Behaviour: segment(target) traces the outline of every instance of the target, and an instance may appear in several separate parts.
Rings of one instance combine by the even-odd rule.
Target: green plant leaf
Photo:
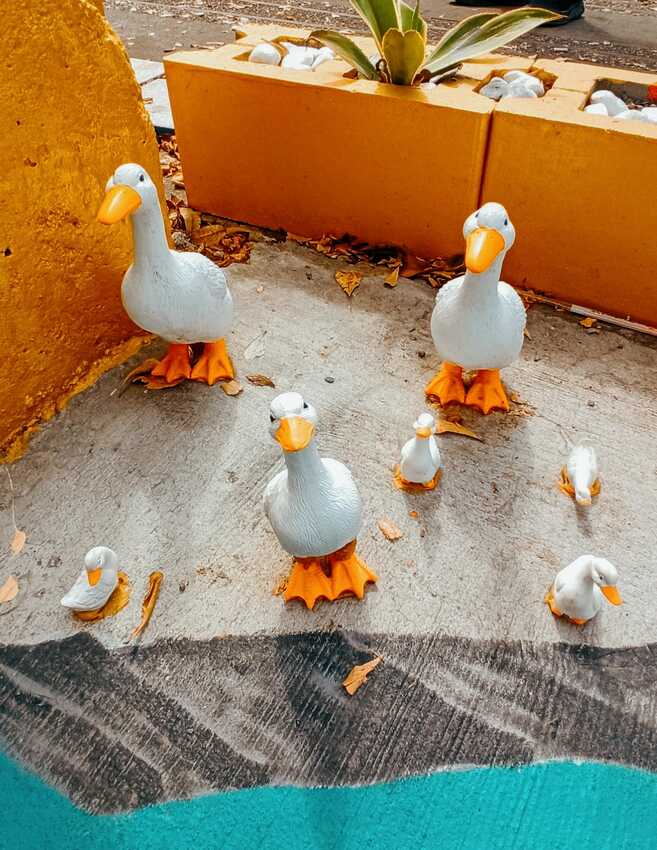
[[[419,10],[420,0],[417,0],[415,10],[403,0],[399,0],[399,6],[401,26],[401,30],[405,32],[412,30],[418,31],[425,41],[426,47],[427,27],[426,21],[421,16]]]
[[[361,49],[349,38],[336,32],[321,30],[317,30],[311,33],[311,37],[315,38],[320,42],[331,49],[358,71],[361,76],[367,79],[373,80],[378,79],[378,74],[375,67]]]
[[[456,64],[500,48],[546,22],[557,20],[562,16],[543,9],[527,7],[522,7],[495,16],[479,26],[471,28],[469,36],[463,41],[459,40],[444,52],[433,51],[424,67],[432,74],[450,65]]]
[[[478,29],[490,20],[498,16],[498,12],[480,13],[467,17],[448,31],[438,43],[427,60],[427,64],[433,62],[450,51],[455,49],[468,41],[471,37],[474,31]]]
[[[384,34],[382,49],[388,68],[391,84],[410,86],[423,62],[425,54],[425,42],[421,34],[414,29],[403,33],[398,29],[390,29]]]
[[[351,5],[369,27],[381,53],[382,51],[383,38],[388,29],[399,29],[401,24],[398,0],[350,0]]]

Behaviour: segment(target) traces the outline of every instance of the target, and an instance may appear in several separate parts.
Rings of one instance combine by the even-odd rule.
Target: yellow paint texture
[[[0,448],[6,457],[15,458],[34,424],[53,415],[74,393],[89,385],[102,371],[134,352],[140,341],[133,341],[139,331],[124,314],[120,298],[120,283],[132,256],[129,226],[105,227],[94,221],[107,179],[117,166],[129,160],[143,164],[156,178],[159,172],[158,148],[129,61],[118,39],[95,4],[81,0],[42,0],[38,3],[9,3],[3,8],[0,43],[0,159],[3,168],[0,186],[0,335],[3,351],[3,367],[0,385]]]
[[[231,218],[311,236],[349,232],[372,243],[404,244],[421,256],[449,255],[463,251],[462,228],[464,220],[476,207],[480,189],[488,128],[494,102],[467,89],[439,86],[430,91],[343,78],[348,66],[340,60],[325,63],[314,72],[295,71],[246,62],[250,47],[261,33],[272,36],[272,28],[247,33],[247,38],[213,51],[184,52],[167,56],[165,65],[188,197],[191,206]],[[286,31],[303,38],[306,31]]]
[[[617,122],[610,118],[590,115],[582,111],[591,92],[605,80],[645,87],[657,83],[657,75],[572,63],[542,60],[535,66],[558,77],[552,89],[541,99],[510,99],[500,102],[494,110],[482,193],[483,199],[504,202],[517,229],[517,241],[505,261],[505,279],[518,286],[529,287],[554,298],[657,327],[657,204],[654,197],[657,184],[657,126],[638,122]]]

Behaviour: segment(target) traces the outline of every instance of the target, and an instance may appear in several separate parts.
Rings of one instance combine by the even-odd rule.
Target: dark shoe
[[[561,26],[581,17],[584,12],[584,0],[546,0],[527,0],[527,2],[497,2],[494,0],[452,0],[452,5],[471,7],[519,8],[525,6],[546,9],[562,15],[561,19],[541,25],[548,27]]]

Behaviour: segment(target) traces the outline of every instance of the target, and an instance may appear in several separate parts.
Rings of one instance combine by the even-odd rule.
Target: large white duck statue
[[[232,324],[233,304],[224,271],[200,253],[175,251],[168,247],[157,190],[146,170],[136,164],[123,164],[107,182],[106,195],[96,217],[101,223],[112,224],[131,216],[135,260],[124,276],[122,287],[123,305],[130,318],[142,329],[160,336],[170,343],[166,356],[153,368],[151,375],[170,383],[189,378],[210,384],[234,378],[234,369],[226,349],[225,338]],[[190,360],[190,344],[204,342],[204,352],[192,368]]]
[[[576,625],[583,625],[598,613],[605,598],[614,605],[621,605],[622,601],[617,587],[618,573],[614,565],[605,559],[591,555],[582,555],[558,573],[552,586],[545,597],[545,602],[556,617],[565,617]]]
[[[61,605],[74,611],[81,612],[93,611],[102,608],[107,602],[119,583],[118,566],[118,557],[114,551],[104,546],[97,546],[88,551],[85,557],[85,567],[81,572],[73,586],[61,601]]]
[[[366,583],[377,581],[377,577],[355,554],[356,538],[361,526],[361,500],[349,469],[337,460],[320,457],[314,437],[317,423],[317,413],[296,391],[279,394],[272,402],[270,410],[270,434],[282,447],[286,467],[269,482],[264,495],[265,512],[281,545],[295,559],[284,595],[285,600],[302,599],[310,610],[320,597],[332,601],[347,594],[363,599]]]
[[[443,286],[437,294],[431,321],[431,331],[436,349],[443,362],[440,372],[426,387],[426,396],[444,405],[454,402],[476,407],[486,414],[495,409],[509,410],[509,402],[500,378],[500,369],[513,363],[519,355],[523,345],[526,314],[522,301],[514,289],[499,279],[505,255],[514,243],[515,231],[504,207],[497,203],[487,203],[466,220],[464,227],[466,273]],[[477,372],[466,393],[462,374],[464,369]]]

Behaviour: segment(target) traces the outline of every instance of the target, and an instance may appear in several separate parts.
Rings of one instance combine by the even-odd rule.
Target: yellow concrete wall
[[[105,184],[117,165],[129,160],[141,163],[156,177],[160,169],[155,135],[141,101],[140,92],[121,43],[95,5],[85,0],[41,0],[37,3],[10,3],[3,5],[0,50],[0,324],[3,355],[0,385],[0,448],[7,457],[14,456],[24,434],[36,422],[53,414],[73,393],[88,385],[99,373],[137,348],[133,340],[138,331],[125,315],[120,300],[120,280],[131,259],[131,240],[128,226],[106,227],[94,222]]]

